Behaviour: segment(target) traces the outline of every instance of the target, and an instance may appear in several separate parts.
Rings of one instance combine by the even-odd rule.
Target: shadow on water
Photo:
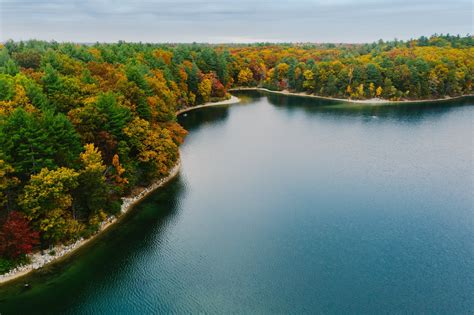
[[[178,121],[193,134],[183,148],[183,165],[182,174],[146,199],[109,231],[71,257],[0,289],[0,314],[167,313],[355,313],[375,313],[384,309],[389,313],[467,313],[471,310],[472,274],[472,231],[469,227],[472,182],[468,176],[472,158],[465,138],[472,130],[470,118],[473,109],[458,107],[474,104],[473,98],[452,102],[385,105],[363,105],[248,91],[235,93],[241,100],[240,104],[199,109],[179,116]],[[23,283],[31,283],[31,289],[23,290]],[[366,128],[370,120],[375,128]]]
[[[322,116],[330,119],[359,118],[363,120],[370,121],[376,119],[391,120],[404,123],[418,123],[427,119],[442,119],[442,115],[448,113],[457,108],[474,104],[474,98],[459,99],[442,102],[427,103],[383,104],[359,104],[313,98],[291,96],[270,93],[262,91],[237,91],[233,93],[241,99],[240,103],[232,105],[209,107],[192,111],[178,117],[178,121],[189,131],[197,131],[202,127],[210,124],[217,125],[225,123],[229,116],[229,106],[245,106],[249,104],[255,105],[261,98],[267,98],[268,102],[276,108],[289,114],[304,112],[305,114]]]
[[[217,124],[222,123],[226,121],[229,115],[229,104],[224,106],[208,107],[203,110],[198,109],[193,111],[187,112],[178,116],[178,122],[184,126],[190,132],[198,130],[200,126],[208,124]],[[186,121],[186,124],[182,123]]]
[[[230,106],[244,106],[250,104],[254,104],[256,100],[266,97],[257,91],[247,91],[238,95],[240,101],[238,104],[230,105],[225,105],[212,107],[208,107],[194,110],[189,112],[184,113],[178,116],[178,122],[186,128],[190,132],[199,130],[203,126],[211,124],[214,125],[218,125],[224,123],[228,119],[229,115],[229,110]]]
[[[179,175],[164,187],[148,197],[124,217],[121,222],[114,226],[110,227],[108,231],[89,244],[64,260],[39,270],[28,276],[4,287],[0,287],[0,314],[37,314],[47,309],[49,314],[69,310],[76,305],[91,291],[97,291],[97,285],[107,283],[111,275],[115,278],[126,278],[128,269],[123,267],[141,263],[137,257],[145,253],[159,242],[168,225],[176,218],[179,201],[186,188],[182,179]],[[25,283],[29,283],[31,288],[27,290],[23,289]],[[125,252],[133,252],[133,258],[123,254]],[[101,290],[108,290],[104,286]],[[21,303],[27,300],[29,303]],[[96,290],[91,290],[94,286]]]
[[[289,113],[295,113],[299,111],[303,111],[308,114],[329,116],[332,118],[357,117],[380,118],[411,123],[417,123],[427,118],[431,119],[435,118],[439,118],[444,114],[448,113],[457,108],[474,104],[474,97],[469,97],[461,99],[456,99],[439,102],[432,102],[408,103],[402,104],[398,103],[394,104],[360,104],[304,97],[290,96],[270,93],[262,91],[245,91],[236,93],[237,97],[246,97],[250,96],[254,98],[262,97],[266,96],[269,103],[280,109]]]
[[[359,104],[328,100],[287,95],[274,94],[262,91],[256,91],[250,90],[246,91],[236,91],[232,93],[241,99],[238,104],[222,106],[210,107],[203,109],[198,109],[179,116],[178,121],[190,132],[197,131],[201,128],[207,125],[219,125],[225,123],[229,117],[229,110],[230,106],[245,106],[249,104],[255,105],[261,98],[266,98],[269,104],[273,105],[277,109],[285,112],[289,114],[295,114],[299,112],[303,112],[310,115],[316,115],[332,119],[355,118],[359,118],[365,121],[371,121],[375,119],[391,120],[404,123],[417,123],[427,119],[442,119],[443,114],[446,114],[457,108],[474,104],[474,97],[470,98],[452,100],[443,102],[425,103],[385,104],[381,105],[373,104]]]

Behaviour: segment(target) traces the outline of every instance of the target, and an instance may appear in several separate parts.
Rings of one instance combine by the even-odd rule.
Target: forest
[[[228,89],[238,87],[263,87],[273,90],[286,90],[323,96],[354,99],[382,98],[392,100],[432,99],[472,94],[474,73],[474,37],[468,36],[434,35],[407,41],[381,41],[370,44],[228,44],[224,45],[196,44],[99,43],[91,44],[60,43],[33,40],[21,42],[8,41],[0,45],[0,274],[26,261],[29,253],[58,244],[67,244],[95,234],[104,220],[120,214],[121,198],[130,194],[136,187],[148,185],[155,180],[166,176],[179,159],[179,147],[187,133],[176,121],[176,111],[201,104],[229,98]]]

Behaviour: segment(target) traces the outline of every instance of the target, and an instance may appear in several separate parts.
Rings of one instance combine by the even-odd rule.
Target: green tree
[[[44,145],[51,145],[53,149],[53,159],[55,163],[60,166],[72,166],[81,149],[79,137],[73,126],[64,114],[54,114],[48,111],[43,114],[40,121],[42,129],[47,135],[48,142]]]
[[[71,166],[80,151],[80,143],[79,138],[71,123],[64,115],[60,114],[55,115],[50,112],[47,112],[40,116],[28,113],[22,109],[20,107],[4,120],[0,124],[0,144],[7,159],[23,179],[32,174],[36,173],[45,167],[52,169],[58,166]]]
[[[49,141],[48,135],[41,127],[39,120],[31,114],[27,113],[22,108],[18,108],[8,117],[0,123],[0,146],[3,150],[6,160],[10,162],[19,176],[23,179],[27,178],[31,174],[38,173],[43,167],[54,168],[55,166],[53,157],[55,153],[53,147]]]
[[[12,207],[10,206],[13,202],[13,198],[15,190],[19,183],[19,179],[14,176],[14,168],[5,161],[0,159],[0,219],[5,212],[1,211],[3,209],[9,210]]]
[[[194,93],[196,95],[198,94],[199,74],[199,69],[195,63],[193,63],[191,69],[186,68],[187,76],[188,74],[187,84],[190,92]]]
[[[99,111],[105,118],[104,125],[102,126],[103,130],[110,132],[114,136],[119,140],[123,138],[122,135],[123,135],[122,131],[131,118],[131,112],[127,107],[119,105],[114,94],[110,93],[100,94],[97,100],[95,105]]]
[[[382,83],[382,77],[381,73],[377,67],[377,66],[372,63],[368,63],[366,67],[367,81],[369,84],[372,83],[376,86],[381,85]]]

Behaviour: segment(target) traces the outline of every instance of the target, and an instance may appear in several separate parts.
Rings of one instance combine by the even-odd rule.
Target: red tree
[[[221,82],[216,78],[213,78],[212,83],[212,96],[219,97],[221,98],[225,96],[226,93],[225,88]]]
[[[35,245],[39,244],[39,233],[30,229],[28,221],[21,213],[13,211],[8,216],[4,224],[0,230],[0,256],[6,257],[12,259],[14,259],[22,255],[30,253]]]

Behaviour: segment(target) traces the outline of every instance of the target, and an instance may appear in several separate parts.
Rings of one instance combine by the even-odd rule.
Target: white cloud
[[[162,1],[140,0],[47,0],[0,0],[0,14],[1,20],[0,39],[55,39],[61,41],[116,41],[120,39],[131,41],[161,41],[170,42],[193,41],[208,42],[283,41],[354,42],[373,41],[378,39],[407,38],[436,33],[459,33],[464,34],[472,32],[472,1],[458,0],[445,1],[441,0],[358,0],[248,0],[234,1],[212,0],[168,0]]]

